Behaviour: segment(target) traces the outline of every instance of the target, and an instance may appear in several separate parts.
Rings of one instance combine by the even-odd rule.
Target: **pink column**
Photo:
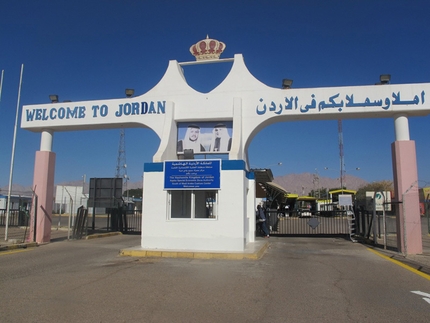
[[[393,165],[395,194],[396,200],[403,202],[397,205],[397,233],[398,245],[402,253],[407,254],[422,254],[422,241],[421,224],[419,204],[418,179],[415,142],[410,140],[403,141],[395,141],[392,145],[392,155]]]
[[[54,180],[55,164],[56,154],[50,151],[36,151],[34,172],[33,187],[38,198],[37,211],[36,234],[36,242],[41,243],[50,242],[51,235],[52,215],[52,210],[54,195]],[[30,234],[31,239],[33,239],[34,233],[34,227],[31,225]],[[34,223],[34,215],[32,211],[30,223]]]

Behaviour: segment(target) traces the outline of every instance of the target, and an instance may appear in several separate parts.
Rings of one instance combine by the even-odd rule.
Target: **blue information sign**
[[[180,190],[192,190],[215,189],[220,189],[220,164],[221,160],[179,160],[175,161],[164,161],[164,189],[173,190],[177,189]]]

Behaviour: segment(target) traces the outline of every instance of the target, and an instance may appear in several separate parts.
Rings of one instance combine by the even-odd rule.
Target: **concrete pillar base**
[[[43,243],[50,242],[51,237],[52,215],[52,210],[54,194],[54,184],[55,162],[56,157],[55,153],[48,151],[36,151],[34,173],[33,188],[37,197],[37,212],[36,225],[31,225],[30,234],[32,240],[34,236],[34,230],[36,230],[36,234],[35,241],[38,243]],[[34,208],[32,208],[31,221],[29,222],[34,224]]]
[[[395,193],[396,200],[400,202],[397,207],[397,235],[399,251],[405,254],[422,254],[422,247],[421,224],[419,202],[418,180],[415,141],[397,141],[392,144],[393,169]]]

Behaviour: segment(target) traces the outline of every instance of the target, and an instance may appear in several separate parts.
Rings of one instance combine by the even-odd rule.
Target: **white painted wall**
[[[69,213],[73,211],[72,213],[76,213],[77,208],[82,205],[87,206],[87,197],[83,193],[83,186],[67,186],[59,185],[56,187],[55,200],[55,205],[56,203],[55,211],[59,211],[61,206],[61,213]]]
[[[145,199],[142,222],[142,247],[146,249],[217,251],[244,251],[247,238],[250,239],[249,235],[244,228],[248,226],[247,221],[246,206],[249,202],[243,192],[244,182],[248,181],[243,170],[226,170],[221,172],[221,188],[218,194],[218,214],[216,219],[168,219],[168,193],[163,190],[164,176],[163,172],[144,172],[145,183],[152,183],[149,189],[146,184],[144,192]]]

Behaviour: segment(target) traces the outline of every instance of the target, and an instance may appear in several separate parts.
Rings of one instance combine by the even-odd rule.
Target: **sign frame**
[[[221,159],[195,159],[193,160],[176,160],[164,161],[164,190],[221,190]]]

